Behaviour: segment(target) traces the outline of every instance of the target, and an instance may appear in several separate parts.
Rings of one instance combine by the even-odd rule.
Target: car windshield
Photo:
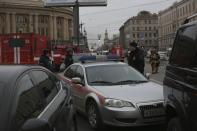
[[[134,84],[138,83],[147,82],[147,79],[142,75],[134,69],[131,67],[127,65],[105,65],[103,66],[98,66],[86,67],[86,71],[87,81],[89,85],[111,85]]]

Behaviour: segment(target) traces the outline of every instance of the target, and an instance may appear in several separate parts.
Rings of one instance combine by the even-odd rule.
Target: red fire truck
[[[109,53],[113,55],[117,55],[119,57],[122,62],[124,62],[125,55],[124,54],[124,50],[119,44],[113,47],[112,48],[109,52]]]
[[[64,60],[67,55],[68,51],[70,51],[74,53],[72,54],[76,54],[80,53],[80,51],[79,47],[71,45],[72,44],[56,44],[52,45],[52,57],[54,66],[56,71],[59,71],[61,65],[64,61]]]
[[[0,35],[0,63],[3,64],[37,64],[40,56],[42,54],[43,48],[44,50],[47,46],[47,37],[34,34],[34,33],[14,33],[12,34],[8,34]]]

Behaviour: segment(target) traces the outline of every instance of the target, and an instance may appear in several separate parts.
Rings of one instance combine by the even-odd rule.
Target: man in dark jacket
[[[71,65],[73,64],[73,56],[72,51],[68,51],[65,59],[65,66],[66,68]]]
[[[143,50],[137,47],[137,43],[136,42],[132,42],[131,44],[130,42],[130,52],[128,56],[128,64],[143,74],[144,74],[144,70],[145,64],[144,55],[145,55]]]
[[[44,48],[43,53],[40,58],[39,61],[39,65],[40,65],[52,71],[52,66],[51,61],[48,55],[49,55],[49,52],[46,48],[45,50]]]

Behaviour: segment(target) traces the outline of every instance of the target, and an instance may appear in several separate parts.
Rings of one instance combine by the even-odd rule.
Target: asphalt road
[[[140,127],[130,128],[126,128],[110,127],[106,127],[105,130],[108,131],[165,131],[165,128],[163,126],[159,125],[159,126]],[[159,69],[159,73],[157,74],[155,74],[151,75],[151,80],[160,84],[162,84],[163,78],[164,78],[165,70],[167,63],[167,61],[161,61],[161,64]],[[78,114],[77,118],[78,126],[79,131],[93,131],[95,130],[91,129],[87,121],[87,118],[85,116]],[[151,72],[151,67],[149,63],[148,64],[148,60],[146,60],[146,64],[145,71],[147,73]]]

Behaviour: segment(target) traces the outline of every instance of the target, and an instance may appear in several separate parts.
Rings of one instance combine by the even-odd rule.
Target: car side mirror
[[[151,74],[151,73],[146,73],[145,76],[149,81]]]
[[[75,78],[72,78],[72,83],[77,84],[84,85],[84,84],[81,79],[82,78],[77,77],[73,77]]]
[[[54,130],[47,121],[38,119],[29,119],[31,120],[27,120],[23,126],[22,125],[21,131],[54,131]]]

